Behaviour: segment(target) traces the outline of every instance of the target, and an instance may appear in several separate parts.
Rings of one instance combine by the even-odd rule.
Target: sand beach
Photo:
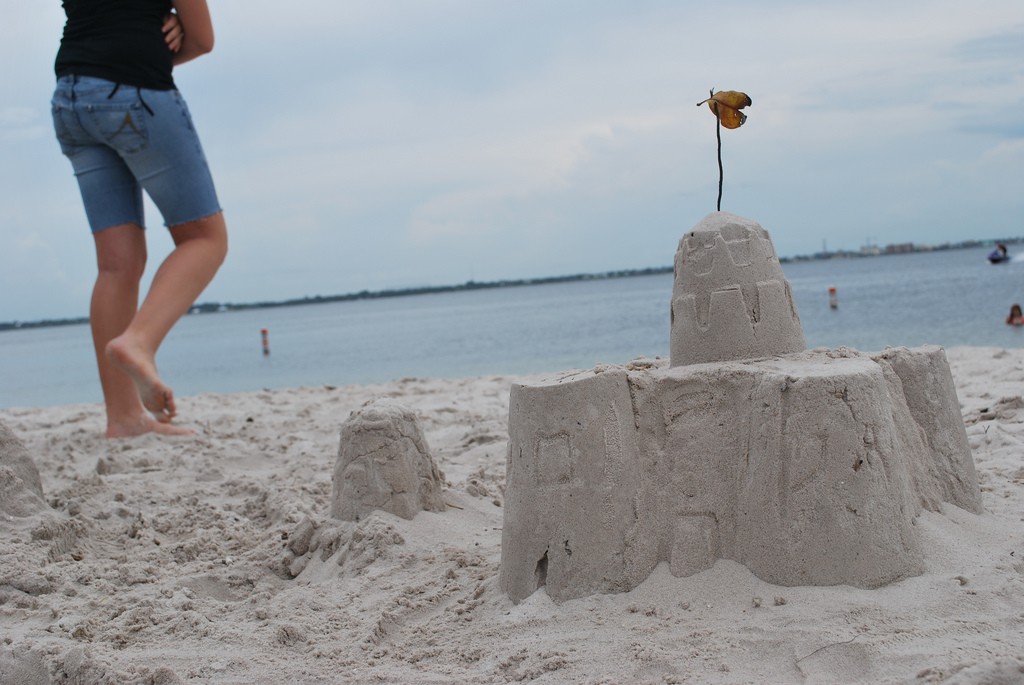
[[[1008,683],[1024,680],[1024,349],[954,348],[946,350],[983,498],[981,515],[949,505],[914,519],[924,542],[924,573],[877,588],[770,585],[728,558],[690,577],[674,577],[664,563],[629,593],[602,594],[556,603],[541,589],[515,605],[499,586],[510,385],[540,379],[493,376],[455,380],[408,378],[381,385],[307,388],[181,398],[181,422],[197,430],[194,438],[105,441],[101,405],[2,409],[0,419],[21,442],[39,471],[46,508],[25,507],[5,474],[0,567],[0,683],[41,683]],[[444,512],[420,512],[411,521],[380,511],[353,522],[330,519],[330,501],[341,426],[353,411],[378,398],[393,398],[415,411],[443,479]]]

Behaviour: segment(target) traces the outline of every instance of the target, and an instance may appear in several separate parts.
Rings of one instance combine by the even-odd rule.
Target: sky
[[[713,90],[742,90],[753,98],[744,127],[722,131],[724,186],[722,209],[757,221],[769,231],[779,256],[907,242],[923,244],[1024,235],[1024,3],[1019,0],[902,0],[695,2],[678,0],[298,0],[293,3],[209,0],[218,41],[213,52],[174,71],[203,141],[227,220],[231,245],[227,262],[199,301],[243,303],[350,292],[669,266],[681,236],[717,207],[718,169],[714,114],[699,103]],[[59,0],[0,0],[0,72],[0,234],[0,322],[86,316],[95,272],[94,250],[74,178],[53,137],[48,104],[53,88],[53,61],[64,19]],[[156,209],[148,205],[148,278],[173,246]]]

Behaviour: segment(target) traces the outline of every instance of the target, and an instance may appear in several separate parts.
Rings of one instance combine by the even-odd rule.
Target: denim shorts
[[[170,228],[216,214],[221,211],[208,165],[185,102],[177,90],[153,90],[118,84],[99,78],[79,76],[59,77],[51,105],[55,132],[63,153],[70,159],[79,185],[90,227],[94,233],[113,226],[132,223],[144,228],[143,189],[150,196]]]

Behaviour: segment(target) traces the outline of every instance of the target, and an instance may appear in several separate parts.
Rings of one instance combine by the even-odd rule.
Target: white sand
[[[555,605],[541,590],[515,606],[498,589],[509,387],[512,377],[490,377],[455,381],[410,379],[379,386],[304,389],[180,398],[184,421],[199,429],[198,439],[143,438],[109,443],[101,438],[102,412],[96,405],[0,410],[0,419],[23,440],[41,472],[44,493],[58,515],[0,521],[0,683],[489,683],[517,681],[593,683],[1024,683],[1024,469],[1024,350],[953,348],[948,353],[980,481],[985,512],[981,517],[950,506],[917,518],[925,544],[925,574],[878,589],[772,586],[730,560],[688,578],[674,578],[664,566],[629,594],[591,596]],[[446,514],[422,512],[411,521],[377,513],[355,524],[328,519],[340,424],[363,403],[384,395],[418,410],[427,440],[448,484]],[[321,547],[306,553],[309,538]]]

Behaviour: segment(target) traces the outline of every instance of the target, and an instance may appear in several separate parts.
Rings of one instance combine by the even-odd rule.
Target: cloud
[[[772,230],[780,255],[818,250],[826,223],[830,246],[858,246],[866,231],[904,241],[966,238],[965,213],[982,227],[1023,208],[1011,181],[1024,173],[1019,145],[1024,74],[1024,7],[1016,0],[819,3],[808,0],[714,3],[523,0],[519,2],[307,0],[279,13],[240,2],[211,3],[219,41],[214,53],[176,71],[210,159],[232,236],[230,261],[204,298],[239,301],[383,287],[666,264],[680,235],[715,206],[718,176],[714,117],[696,104],[710,88],[746,90],[754,99],[746,126],[723,134],[724,208],[753,217]],[[67,276],[71,297],[19,262],[4,262],[34,301],[4,302],[0,318],[80,314],[88,302],[75,284],[89,279],[93,267],[71,171],[51,138],[48,108],[53,59],[62,20],[59,4],[8,3],[4,18],[21,29],[0,42],[10,84],[0,96],[0,205],[6,231],[38,230]],[[166,236],[151,235],[153,263],[168,247]]]
[[[52,126],[46,126],[39,120],[38,110],[27,107],[7,107],[0,109],[0,141],[7,143],[12,143],[42,139],[52,135]]]

